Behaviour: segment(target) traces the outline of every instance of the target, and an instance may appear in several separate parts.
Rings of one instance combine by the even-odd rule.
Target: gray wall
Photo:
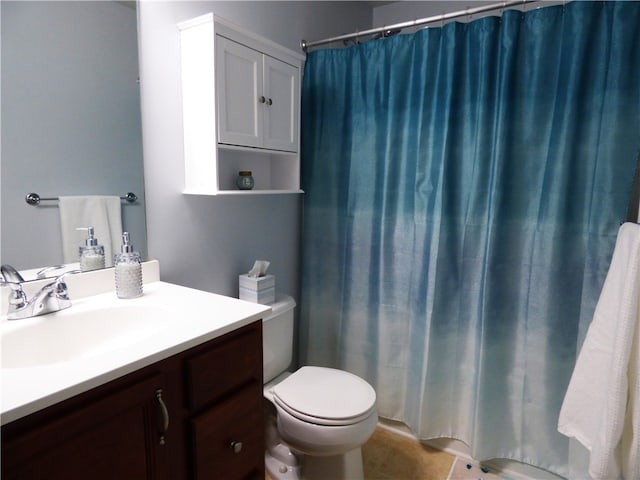
[[[468,7],[474,8],[490,4],[501,3],[495,0],[446,0],[412,1],[408,0],[382,5],[374,9],[373,23],[374,27],[377,27],[440,15],[450,12],[463,11]],[[457,21],[469,21],[478,17],[477,15],[474,17],[470,16],[461,18]]]
[[[23,199],[28,192],[35,192],[43,196],[98,194],[122,195],[131,190],[141,198],[137,205],[122,205],[123,222],[131,234],[134,245],[145,253],[146,240],[139,89],[138,85],[137,22],[135,10],[114,2],[19,2],[1,1],[2,71],[2,115],[0,260],[22,269],[56,264],[62,261],[59,211],[55,202],[48,202],[40,207],[28,206]]]
[[[141,65],[141,89],[149,254],[159,260],[162,280],[235,297],[238,293],[238,274],[247,272],[256,259],[270,260],[270,272],[276,275],[276,290],[299,298],[300,245],[302,194],[246,196],[186,196],[181,193],[184,186],[183,143],[181,112],[179,33],[175,24],[205,13],[213,12],[242,27],[298,52],[300,39],[314,40],[370,27],[373,13],[368,3],[360,2],[181,2],[142,2],[139,7],[139,42]]]
[[[393,2],[379,6],[374,9],[373,23],[374,27],[378,27],[420,19],[438,16],[451,12],[465,12],[471,9],[483,6],[503,3],[498,0],[443,0],[413,1],[403,1]],[[542,0],[533,3],[525,4],[510,8],[526,11],[552,5],[564,4],[567,0]],[[461,22],[468,22],[485,16],[502,14],[500,10],[459,17],[454,21]],[[406,29],[403,33],[410,33],[412,29]],[[439,26],[436,22],[435,26]]]

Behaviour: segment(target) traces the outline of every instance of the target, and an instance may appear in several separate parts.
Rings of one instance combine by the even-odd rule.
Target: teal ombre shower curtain
[[[340,367],[364,377],[376,388],[380,415],[407,423],[419,438],[452,437],[469,444],[476,459],[511,458],[569,475],[570,441],[556,432],[559,409],[586,329],[590,321],[609,264],[619,223],[624,220],[640,137],[640,5],[635,2],[579,2],[522,13],[508,10],[501,18],[485,18],[466,24],[456,23],[342,49],[314,51],[308,55],[303,83],[302,118],[304,217],[300,342],[302,363]]]

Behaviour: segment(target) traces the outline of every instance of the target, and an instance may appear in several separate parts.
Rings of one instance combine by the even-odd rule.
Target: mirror
[[[137,17],[134,2],[98,1],[37,1],[29,2],[4,0],[0,2],[2,79],[1,86],[1,129],[0,200],[1,211],[0,240],[0,264],[12,264],[18,270],[38,269],[63,263],[60,217],[57,198],[64,195],[115,195],[125,197],[129,191],[138,196],[135,202],[121,201],[122,229],[129,232],[135,249],[147,258],[137,41]],[[44,199],[36,206],[29,205],[24,199],[32,191]],[[79,246],[86,234],[78,231]]]

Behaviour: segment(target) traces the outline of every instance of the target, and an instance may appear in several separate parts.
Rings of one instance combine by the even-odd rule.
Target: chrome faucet
[[[0,281],[9,282],[20,282],[24,281],[24,280],[20,273],[12,266],[8,264],[4,264],[0,266],[0,277],[1,277]]]
[[[28,299],[19,282],[6,281],[0,278],[0,286],[7,286],[12,289],[9,295],[7,317],[8,321],[33,317],[61,310],[71,306],[71,302],[69,298],[67,286],[63,278],[70,273],[78,273],[79,270],[65,272],[65,273],[57,277],[51,282],[42,287],[31,299]]]

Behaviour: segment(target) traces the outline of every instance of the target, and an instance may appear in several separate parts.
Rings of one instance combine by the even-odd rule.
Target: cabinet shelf
[[[226,190],[204,191],[193,191],[185,190],[181,193],[185,195],[204,196],[227,195],[234,195],[238,196],[249,195],[266,195],[289,194],[301,194],[305,192],[300,189],[293,190],[277,189],[270,189],[258,190],[254,189],[252,190]]]

